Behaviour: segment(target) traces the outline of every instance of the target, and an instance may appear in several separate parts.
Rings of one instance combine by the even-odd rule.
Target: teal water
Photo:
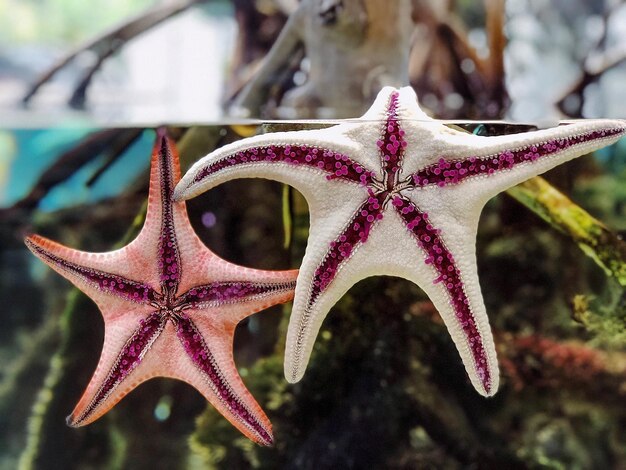
[[[8,207],[26,195],[42,175],[63,153],[68,151],[88,135],[97,130],[92,128],[29,128],[27,129],[7,129],[0,131],[0,174],[2,178],[0,189],[0,207]],[[98,155],[81,165],[73,175],[54,187],[41,201],[38,208],[44,211],[50,211],[69,207],[80,204],[88,204],[119,195],[136,178],[149,166],[149,157],[155,133],[148,129],[92,183],[86,184],[106,161],[106,155]]]

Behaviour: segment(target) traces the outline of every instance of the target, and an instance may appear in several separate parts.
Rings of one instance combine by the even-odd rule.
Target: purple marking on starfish
[[[611,137],[623,133],[623,129],[616,128],[599,131],[593,131],[581,134],[577,136],[551,140],[541,144],[535,144],[521,148],[503,151],[497,154],[483,157],[472,157],[462,160],[448,160],[442,158],[436,163],[428,166],[411,175],[415,186],[424,186],[436,184],[441,187],[452,184],[456,184],[468,178],[481,175],[491,175],[498,171],[507,170],[520,164],[533,162],[541,158],[552,155],[576,145],[603,138]]]
[[[194,180],[194,184],[224,169],[247,164],[264,163],[287,163],[293,165],[302,165],[318,169],[327,174],[326,178],[330,180],[335,179],[340,179],[364,185],[368,184],[372,181],[373,173],[343,154],[327,149],[302,145],[269,145],[247,149],[226,157],[208,166],[200,171]]]
[[[446,247],[440,235],[440,231],[429,222],[427,213],[421,211],[418,207],[405,197],[397,196],[391,201],[397,212],[404,221],[408,230],[413,234],[418,244],[426,254],[425,263],[433,266],[438,276],[434,279],[432,283],[442,283],[447,291],[457,319],[462,328],[472,353],[475,369],[488,395],[491,391],[491,379],[482,337],[479,332],[467,297],[465,293],[460,271],[456,265],[453,255]]]
[[[183,304],[189,305],[194,308],[202,308],[210,304],[218,305],[235,302],[277,292],[283,290],[287,290],[295,288],[295,281],[287,283],[260,283],[241,281],[236,282],[230,281],[207,284],[194,287],[180,296]]]
[[[105,401],[114,390],[139,364],[154,342],[162,332],[168,318],[157,312],[153,312],[147,317],[139,321],[139,326],[128,340],[117,357],[116,361],[96,394],[89,405],[80,416],[73,420],[69,416],[67,420],[68,425],[76,427],[80,426],[81,422],[87,419],[101,403]]]
[[[342,263],[350,257],[357,246],[366,242],[374,224],[383,218],[383,205],[386,195],[385,193],[375,194],[371,193],[370,197],[359,207],[342,233],[332,242],[326,255],[314,274],[312,287],[309,299],[309,306],[313,304],[317,298],[328,286],[336,276]]]
[[[402,161],[407,143],[404,137],[405,133],[400,124],[398,113],[398,105],[399,93],[396,92],[391,94],[387,112],[388,117],[383,128],[382,137],[377,142],[381,158],[382,169],[387,176],[387,186],[393,186],[396,182],[396,175],[401,169]]]
[[[151,286],[125,278],[125,277],[86,267],[67,261],[47,251],[27,238],[25,241],[26,245],[34,252],[38,254],[44,259],[59,267],[65,271],[69,272],[106,293],[137,303],[146,303],[155,300],[157,295]]]
[[[183,315],[177,319],[177,334],[185,350],[193,362],[209,381],[215,394],[232,413],[238,419],[257,434],[266,445],[272,445],[273,439],[271,433],[267,431],[252,412],[248,410],[235,393],[219,369],[216,361],[200,332],[192,321],[187,316]]]
[[[159,166],[161,186],[162,215],[161,220],[161,233],[158,245],[158,264],[162,293],[170,298],[176,293],[181,277],[181,263],[175,231],[173,215],[173,206],[172,195],[175,183],[173,177],[172,160],[166,138],[162,136],[159,154]]]

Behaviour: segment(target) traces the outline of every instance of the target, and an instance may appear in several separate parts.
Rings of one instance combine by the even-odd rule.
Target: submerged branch
[[[108,129],[92,133],[83,139],[75,146],[60,155],[43,173],[26,196],[14,204],[11,209],[21,209],[29,211],[34,210],[52,188],[73,176],[82,167],[96,158],[103,152],[130,136],[135,136],[140,130],[132,129]]]
[[[613,232],[602,223],[572,201],[541,177],[535,177],[508,190],[508,194],[531,210],[555,228],[573,239],[587,256],[591,258],[604,270],[606,274],[615,278],[621,286],[626,286],[626,243],[620,236]]]

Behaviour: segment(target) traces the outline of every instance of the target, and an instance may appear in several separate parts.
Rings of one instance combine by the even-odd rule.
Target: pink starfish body
[[[480,213],[487,200],[505,189],[564,162],[616,141],[626,133],[626,122],[618,120],[586,120],[552,129],[498,137],[480,137],[454,130],[427,116],[419,107],[413,89],[384,88],[370,109],[361,119],[320,130],[268,134],[245,139],[216,150],[196,163],[182,179],[175,191],[175,199],[187,199],[226,181],[240,177],[262,177],[279,180],[295,186],[309,202],[311,225],[307,249],[300,270],[289,328],[285,358],[285,376],[294,383],[302,377],[321,323],[333,304],[358,280],[377,274],[395,275],[414,281],[427,293],[441,314],[459,351],[473,385],[482,395],[491,396],[497,391],[499,377],[495,349],[478,281],[475,254],[475,238]]]
[[[180,178],[179,162],[175,149],[164,134],[159,134],[152,157],[149,199],[146,220],[140,234],[128,245],[118,250],[105,253],[80,252],[36,235],[28,236],[25,243],[34,254],[92,298],[101,310],[105,323],[105,339],[99,364],[81,399],[68,419],[69,426],[80,426],[91,423],[107,412],[128,393],[144,381],[159,376],[176,378],[191,384],[236,427],[253,441],[266,445],[273,444],[271,424],[240,378],[233,360],[233,341],[236,324],[250,315],[266,308],[292,299],[297,271],[263,271],[237,266],[217,257],[196,236],[189,222],[184,203],[172,202],[173,188]]]

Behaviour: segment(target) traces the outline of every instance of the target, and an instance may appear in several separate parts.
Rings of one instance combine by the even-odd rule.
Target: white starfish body
[[[589,120],[552,129],[498,137],[480,137],[453,130],[430,118],[421,111],[412,88],[384,88],[369,111],[356,123],[346,123],[323,130],[287,132],[252,137],[221,148],[198,161],[183,178],[175,190],[175,199],[187,199],[233,178],[260,177],[282,181],[298,189],[309,202],[311,228],[307,247],[298,278],[293,311],[289,325],[285,361],[285,376],[292,383],[302,377],[321,323],[332,306],[353,284],[364,278],[378,274],[399,276],[413,281],[426,292],[442,316],[458,349],[472,383],[481,394],[489,396],[497,390],[499,378],[495,349],[478,281],[475,253],[476,230],[481,210],[487,200],[503,190],[566,161],[617,141],[626,131],[626,122],[618,120]]]

